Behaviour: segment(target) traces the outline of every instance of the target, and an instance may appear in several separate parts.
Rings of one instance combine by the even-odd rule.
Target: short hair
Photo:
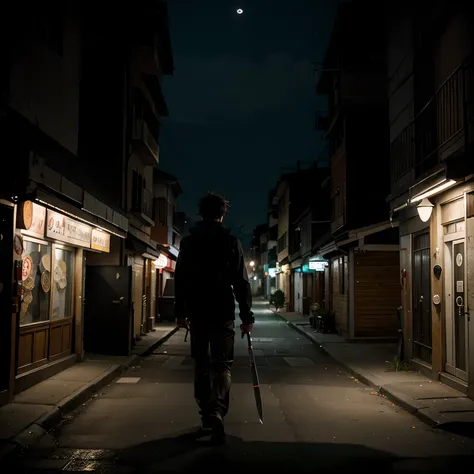
[[[222,196],[218,194],[212,192],[208,192],[207,195],[201,198],[199,204],[199,215],[205,220],[217,220],[223,217],[227,212],[230,206],[228,201]]]

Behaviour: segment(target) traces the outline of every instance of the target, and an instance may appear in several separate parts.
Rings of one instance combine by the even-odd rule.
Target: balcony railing
[[[153,194],[145,188],[142,188],[133,205],[133,212],[145,223],[151,225],[155,224],[154,220],[153,205]]]
[[[392,184],[401,179],[410,172],[414,172],[412,177],[415,178],[425,173],[460,149],[470,143],[469,131],[474,121],[474,77],[473,58],[471,57],[461,64],[447,79],[409,125],[396,137],[391,146],[391,176]]]
[[[133,137],[135,145],[142,160],[146,165],[154,165],[159,163],[159,146],[155,138],[150,131],[144,119],[139,117],[137,117],[134,124]]]

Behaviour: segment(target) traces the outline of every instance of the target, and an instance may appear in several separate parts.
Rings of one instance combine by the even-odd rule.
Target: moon
[[[236,10],[236,11],[238,15],[244,14],[243,13],[243,9],[239,8]]]

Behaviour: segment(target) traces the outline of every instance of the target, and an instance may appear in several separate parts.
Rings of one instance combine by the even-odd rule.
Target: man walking
[[[195,363],[194,395],[200,410],[203,430],[211,430],[215,437],[224,437],[224,418],[229,408],[229,394],[231,383],[231,368],[233,363],[235,327],[235,298],[239,306],[242,332],[247,333],[252,330],[254,319],[251,309],[252,304],[249,280],[244,262],[241,242],[221,223],[230,205],[222,196],[213,193],[209,193],[200,200],[199,211],[202,219],[181,242],[180,251],[175,272],[175,314],[178,327],[189,327],[191,336],[191,355]]]

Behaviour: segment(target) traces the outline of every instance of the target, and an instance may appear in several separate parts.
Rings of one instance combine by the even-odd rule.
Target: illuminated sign
[[[110,236],[109,234],[98,229],[92,229],[91,240],[91,248],[97,250],[105,252],[110,252]]]
[[[270,278],[274,278],[276,276],[277,270],[276,268],[270,268],[268,269],[268,273],[270,277]]]
[[[168,259],[164,254],[160,254],[160,256],[156,259],[154,263],[157,269],[162,269],[168,266]]]
[[[92,229],[90,226],[83,224],[68,217],[53,211],[49,210],[47,212],[47,219],[46,236],[52,239],[59,240],[63,242],[87,248],[91,248],[91,233]]]
[[[326,262],[318,261],[310,261],[309,264],[309,269],[317,271],[322,272],[324,271],[327,264]]]

